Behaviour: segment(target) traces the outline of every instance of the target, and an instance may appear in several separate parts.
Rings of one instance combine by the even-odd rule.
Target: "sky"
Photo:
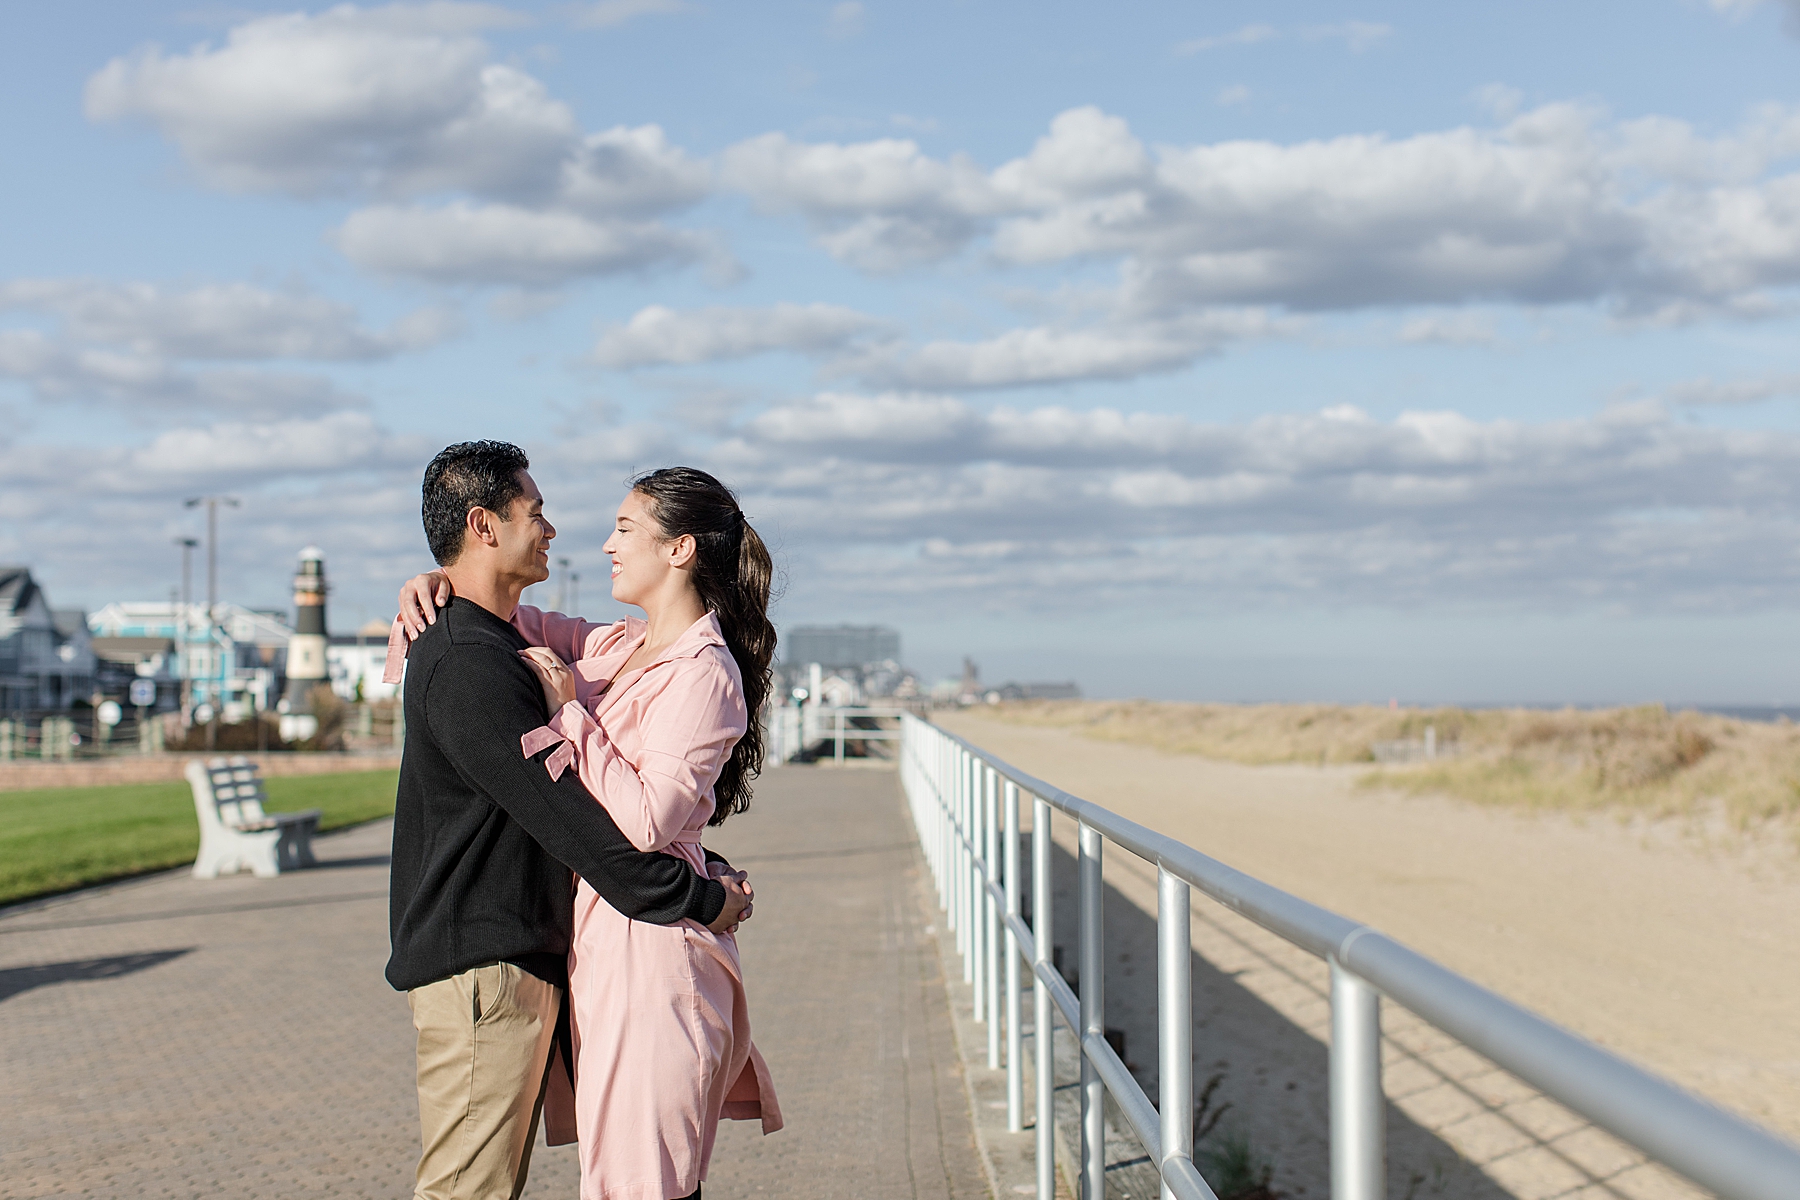
[[[1800,694],[1800,0],[1693,0],[1497,5],[1245,3],[1117,6],[881,0],[737,5],[670,0],[312,7],[69,0],[0,16],[0,561],[30,565],[58,607],[166,597],[181,575],[177,540],[205,529],[186,498],[220,494],[220,597],[282,608],[299,548],[325,550],[334,630],[390,615],[399,581],[430,565],[417,515],[420,472],[446,443],[500,437],[528,450],[588,616],[613,618],[601,546],[630,476],[675,462],[703,466],[733,486],[779,562],[778,623],[884,623],[901,630],[907,662],[934,678],[974,657],[988,682],[1076,679],[1090,695],[1184,699],[1532,703],[1787,703]]]

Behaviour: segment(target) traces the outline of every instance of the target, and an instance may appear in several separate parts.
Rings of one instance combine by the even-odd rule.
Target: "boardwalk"
[[[388,825],[384,822],[320,840],[323,868],[264,881],[245,876],[201,883],[176,872],[0,912],[0,1196],[407,1196],[418,1133],[411,1084],[411,1029],[404,1000],[383,983]],[[892,772],[781,768],[764,777],[754,809],[717,832],[717,848],[753,873],[760,900],[742,941],[758,1040],[775,1073],[789,1128],[765,1140],[747,1123],[725,1125],[706,1192],[709,1200],[756,1196],[792,1198],[913,1197],[971,1199],[989,1194],[975,1148],[930,914],[920,905],[919,862]],[[528,1197],[575,1195],[573,1152],[537,1146]]]

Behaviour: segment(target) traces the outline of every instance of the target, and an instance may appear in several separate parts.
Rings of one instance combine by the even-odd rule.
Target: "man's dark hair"
[[[425,469],[422,487],[422,521],[431,554],[440,566],[452,566],[462,551],[468,511],[476,507],[485,508],[506,521],[512,501],[524,493],[517,475],[530,467],[525,451],[509,443],[486,440],[454,444],[441,451]]]

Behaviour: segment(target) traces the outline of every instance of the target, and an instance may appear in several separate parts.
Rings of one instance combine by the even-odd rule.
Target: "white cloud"
[[[832,37],[842,39],[856,36],[862,32],[866,16],[866,6],[858,0],[844,0],[831,8],[828,18],[827,26],[828,32]]]
[[[599,221],[571,212],[537,210],[507,205],[454,204],[436,208],[417,206],[376,206],[354,212],[333,235],[338,248],[356,264],[374,272],[444,283],[477,281],[529,288],[553,287],[580,277],[646,269],[664,264],[693,262],[717,252],[704,236],[649,222]]]
[[[659,365],[688,365],[737,359],[781,349],[814,355],[837,350],[884,327],[881,321],[844,307],[824,304],[782,304],[761,308],[712,307],[680,312],[657,304],[640,310],[627,323],[603,328],[592,355],[602,365],[619,368]]]
[[[542,83],[516,66],[492,62],[479,30],[524,19],[485,5],[431,4],[364,9],[345,4],[317,14],[296,13],[252,18],[233,28],[222,46],[203,43],[182,54],[151,46],[107,64],[88,81],[85,106],[92,119],[144,119],[175,143],[204,180],[227,189],[373,197],[382,202],[366,220],[380,226],[393,215],[396,201],[463,194],[479,203],[441,210],[435,228],[446,233],[469,228],[472,213],[535,213],[577,237],[561,263],[541,239],[522,233],[517,215],[508,220],[524,256],[515,262],[497,257],[496,216],[482,224],[486,247],[474,254],[449,245],[428,253],[412,237],[408,254],[385,255],[390,272],[429,259],[424,278],[477,283],[573,277],[692,257],[673,250],[690,236],[640,223],[698,201],[711,187],[708,168],[691,160],[654,125],[585,133],[568,106],[550,96]],[[648,242],[643,253],[597,250],[596,237]],[[589,8],[589,18],[668,10],[664,5]]]
[[[1200,596],[1222,608],[1279,603],[1525,603],[1535,607],[1604,602],[1651,610],[1753,608],[1781,602],[1800,581],[1800,559],[1756,551],[1800,535],[1800,436],[1714,430],[1675,421],[1658,406],[1623,407],[1592,418],[1540,423],[1474,420],[1452,412],[1412,413],[1384,422],[1345,407],[1234,424],[1202,423],[1180,415],[1041,407],[980,409],[939,394],[825,395],[771,409],[748,421],[710,460],[745,493],[745,504],[782,529],[814,588],[868,608],[929,594],[1013,612],[1154,609]]]
[[[808,218],[824,243],[837,257],[870,270],[887,270],[946,257],[960,249],[978,230],[976,219],[1000,209],[988,179],[970,159],[958,156],[946,161],[932,160],[910,139],[885,139],[848,145],[794,143],[784,134],[770,133],[730,146],[721,157],[720,174],[725,185],[748,194],[766,211],[798,211]]]
[[[597,0],[597,2],[581,5],[574,14],[574,23],[580,26],[594,28],[613,28],[643,16],[658,15],[672,15],[688,11],[691,7],[680,0]]]
[[[1277,38],[1280,32],[1273,26],[1258,23],[1247,25],[1227,34],[1204,36],[1179,43],[1175,49],[1178,54],[1189,55],[1223,47],[1237,45],[1250,45]]]
[[[366,406],[367,401],[318,376],[239,368],[189,369],[160,356],[126,348],[82,346],[29,329],[0,330],[0,377],[26,385],[37,399],[45,402],[98,404],[118,408],[136,421],[155,422],[170,412],[189,410],[227,412],[259,417],[316,414]]]
[[[1753,404],[1775,398],[1800,396],[1800,373],[1778,373],[1754,377],[1719,380],[1703,377],[1680,381],[1663,389],[1658,397],[1665,403],[1690,407],[1703,407]]]
[[[1177,43],[1175,50],[1176,54],[1186,56],[1232,46],[1253,45],[1292,36],[1308,41],[1340,41],[1353,53],[1362,53],[1388,39],[1394,32],[1392,27],[1383,23],[1351,20],[1332,24],[1318,24],[1299,27],[1286,32],[1266,23],[1249,24],[1229,33],[1205,36]]]
[[[829,365],[833,374],[856,376],[876,385],[931,390],[1002,388],[1103,379],[1122,379],[1183,368],[1235,341],[1278,333],[1279,324],[1265,311],[1220,309],[1184,318],[1081,328],[1030,327],[1011,330],[976,343],[938,340],[912,348],[893,343],[852,350]]]
[[[1300,32],[1301,36],[1308,40],[1341,40],[1352,53],[1362,53],[1385,41],[1393,35],[1394,31],[1392,27],[1383,23],[1352,20],[1334,24],[1316,25],[1303,27]]]
[[[1221,90],[1215,98],[1215,102],[1221,106],[1235,106],[1247,103],[1251,96],[1250,90],[1246,85],[1239,84],[1229,86]]]
[[[1359,134],[1289,145],[1252,141],[1147,148],[1120,119],[1090,107],[1065,111],[1027,155],[985,171],[966,158],[934,159],[904,140],[806,145],[774,133],[734,146],[724,155],[722,177],[768,210],[801,212],[827,250],[862,269],[889,270],[945,259],[984,239],[999,262],[1031,266],[1094,257],[1119,261],[1124,310],[1163,315],[1214,305],[1278,304],[1303,310],[1410,304],[1609,302],[1623,311],[1654,312],[1676,303],[1750,312],[1760,291],[1800,283],[1800,175],[1770,173],[1800,152],[1800,111],[1764,107],[1734,133],[1709,137],[1667,118],[1612,123],[1594,109],[1546,105],[1492,129],[1466,127],[1399,138]]]
[[[361,326],[352,307],[303,291],[275,292],[242,283],[210,284],[175,291],[144,282],[112,283],[90,279],[36,279],[0,283],[0,309],[53,313],[61,319],[64,336],[76,342],[107,344],[147,357],[208,360],[296,359],[322,361],[374,360],[436,344],[456,331],[453,315],[440,309],[420,310],[380,333]]]
[[[1498,338],[1491,319],[1483,314],[1468,312],[1445,312],[1425,314],[1411,318],[1404,322],[1399,331],[1399,341],[1411,344],[1494,345]]]

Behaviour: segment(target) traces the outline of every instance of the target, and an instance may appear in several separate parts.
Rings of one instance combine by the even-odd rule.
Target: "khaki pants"
[[[561,1001],[561,990],[511,964],[494,962],[408,992],[417,1038],[417,1085],[423,1150],[416,1174],[415,1200],[516,1200],[525,1186],[532,1146],[542,1106],[545,1079]]]

